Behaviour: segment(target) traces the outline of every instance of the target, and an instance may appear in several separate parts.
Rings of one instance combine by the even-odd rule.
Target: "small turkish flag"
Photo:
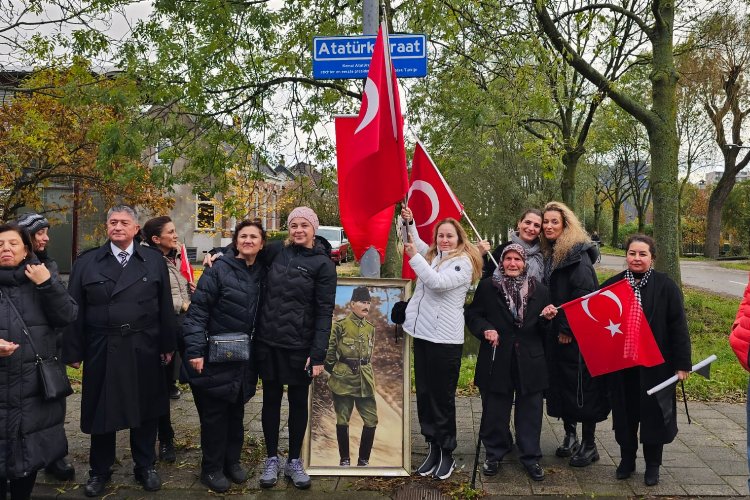
[[[403,120],[395,71],[391,62],[387,31],[381,23],[365,84],[362,104],[347,155],[350,168],[344,177],[339,171],[340,203],[358,220],[365,220],[403,199],[408,187],[403,131]]]
[[[180,272],[190,284],[194,282],[194,275],[192,267],[190,264],[186,251],[186,246],[183,244],[180,251]]]
[[[350,204],[340,202],[339,207],[340,220],[353,250],[355,258],[359,261],[365,252],[372,246],[379,252],[381,264],[383,263],[390,229],[393,223],[395,207],[392,203],[381,211],[369,217],[362,217],[350,209]],[[351,162],[352,140],[359,118],[355,116],[336,116],[335,123],[339,199],[343,200],[342,179],[346,177],[354,167]]]
[[[662,364],[664,360],[641,307],[628,281],[623,279],[607,287],[562,305],[570,327],[578,343],[580,351],[591,375],[596,376],[635,366],[643,366],[650,367]]]
[[[460,219],[464,208],[452,191],[421,143],[417,141],[412,162],[411,183],[408,193],[407,205],[412,211],[417,230],[421,239],[428,244],[432,243],[434,226],[439,221],[448,217]],[[409,258],[405,257],[402,269],[402,277],[410,279],[416,277],[408,262]]]

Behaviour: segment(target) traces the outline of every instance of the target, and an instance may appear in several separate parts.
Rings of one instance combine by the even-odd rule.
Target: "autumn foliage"
[[[165,211],[173,201],[164,196],[167,174],[149,167],[142,157],[145,142],[139,128],[140,107],[134,82],[125,78],[92,74],[86,61],[79,61],[66,70],[44,70],[33,73],[0,108],[0,219],[10,219],[20,207],[42,208],[44,189],[51,186],[70,188],[70,194],[62,199],[66,206],[46,207],[61,211],[68,210],[77,195],[80,212],[96,211],[95,199],[100,199],[105,207],[117,202],[124,202],[156,211]]]

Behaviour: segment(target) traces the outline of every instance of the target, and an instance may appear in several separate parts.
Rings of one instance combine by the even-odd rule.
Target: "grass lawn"
[[[719,263],[720,267],[728,269],[733,269],[737,270],[750,271],[750,261],[744,260],[746,261],[728,261]]]

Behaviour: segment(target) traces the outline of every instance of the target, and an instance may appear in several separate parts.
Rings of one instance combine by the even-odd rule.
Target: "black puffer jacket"
[[[206,335],[243,332],[250,334],[253,330],[259,305],[265,272],[264,265],[257,263],[252,266],[247,266],[244,260],[236,258],[234,250],[230,250],[214,263],[212,267],[205,270],[199,281],[186,317],[183,324],[183,331],[185,346],[185,366],[189,376],[189,382],[196,388],[204,391],[217,398],[233,402],[237,400],[239,392],[242,391],[243,402],[247,402],[255,393],[257,374],[252,359],[246,362],[210,363],[204,358],[204,368],[201,375],[194,371],[186,360],[207,357],[207,342]]]
[[[39,355],[45,359],[57,355],[56,334],[53,328],[65,326],[75,320],[78,308],[59,280],[51,279],[38,287],[25,276],[24,269],[28,262],[39,263],[35,256],[15,268],[0,268],[0,338],[19,344],[19,348],[10,356],[0,358],[0,455],[0,477],[14,479],[23,477],[42,468],[67,454],[67,442],[64,431],[65,400],[45,401],[42,397],[33,351],[23,331],[21,323],[7,302],[12,300],[27,326]]]
[[[557,315],[553,320],[546,351],[549,365],[550,386],[547,395],[547,411],[550,416],[582,422],[598,422],[606,419],[610,409],[605,382],[602,377],[592,378],[584,362],[563,310],[559,309]],[[557,306],[587,294],[598,289],[598,281],[592,263],[599,253],[595,244],[583,243],[573,247],[564,260],[550,272],[545,272],[545,276],[549,276],[549,287],[552,303]],[[558,339],[558,332],[573,336],[573,341],[568,344],[559,344]],[[545,266],[550,264],[545,260]]]
[[[337,281],[335,265],[330,258],[330,244],[323,238],[316,236],[315,246],[311,249],[295,245],[284,245],[276,242],[266,246],[264,258],[268,265],[267,284],[256,339],[273,347],[296,350],[309,349],[312,365],[322,365],[324,360],[331,328]]]

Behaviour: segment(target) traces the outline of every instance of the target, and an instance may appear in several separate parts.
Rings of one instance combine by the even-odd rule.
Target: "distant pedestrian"
[[[680,289],[667,275],[654,270],[652,265],[656,257],[656,244],[650,236],[636,234],[629,237],[625,244],[627,269],[601,284],[602,288],[624,279],[628,280],[642,308],[664,360],[662,364],[652,367],[637,366],[615,372],[607,376],[611,403],[615,438],[620,447],[621,460],[616,471],[616,479],[628,479],[636,469],[636,456],[639,438],[642,444],[645,463],[644,481],[647,486],[653,486],[659,483],[659,469],[662,462],[663,445],[673,441],[678,431],[676,417],[676,386],[664,389],[651,396],[645,394],[648,389],[676,374],[680,380],[686,380],[692,367],[690,337]]]
[[[414,293],[408,304],[402,329],[413,337],[414,369],[418,416],[422,433],[428,445],[427,457],[416,470],[417,474],[443,480],[449,478],[455,467],[453,452],[457,447],[455,398],[464,340],[464,304],[471,282],[481,277],[482,265],[480,251],[469,241],[465,232],[457,220],[449,218],[440,221],[434,226],[433,239],[429,245],[420,239],[414,223],[413,214],[409,208],[403,208],[400,216],[407,225],[410,241],[404,244],[409,263],[417,276]]]
[[[83,361],[82,393],[80,426],[83,432],[91,435],[89,478],[83,492],[88,497],[101,496],[111,478],[116,449],[116,434],[118,430],[129,429],[135,479],[147,492],[161,489],[161,480],[155,468],[158,418],[167,412],[169,404],[162,365],[170,362],[175,348],[175,321],[168,271],[162,255],[153,249],[135,243],[134,239],[139,229],[136,212],[130,207],[122,205],[109,209],[107,216],[107,232],[109,240],[101,246],[83,253],[76,259],[70,276],[69,291],[81,308],[77,320],[64,334],[63,361],[78,369]]]

